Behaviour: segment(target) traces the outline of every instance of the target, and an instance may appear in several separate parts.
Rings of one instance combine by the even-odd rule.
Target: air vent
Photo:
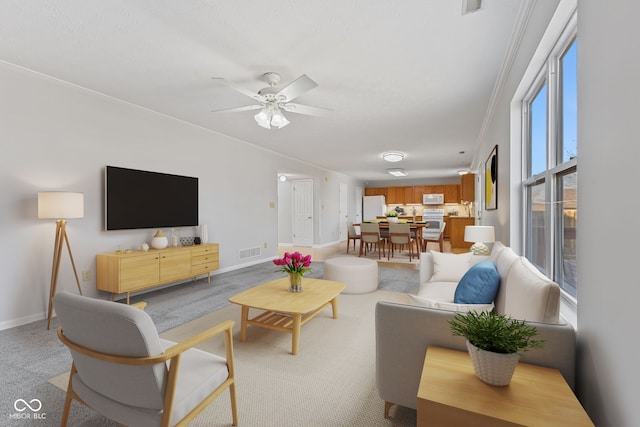
[[[239,256],[241,260],[249,258],[257,257],[261,255],[261,248],[259,247],[255,247],[253,248],[245,249],[241,249],[239,253]]]
[[[462,15],[467,15],[465,14],[473,13],[481,9],[482,7],[482,0],[463,0],[462,5]]]

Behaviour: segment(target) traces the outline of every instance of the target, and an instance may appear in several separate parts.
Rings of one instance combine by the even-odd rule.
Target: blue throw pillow
[[[500,283],[500,278],[493,260],[487,260],[478,263],[473,266],[466,272],[457,285],[454,296],[454,303],[465,304],[489,304],[493,302],[497,294]]]

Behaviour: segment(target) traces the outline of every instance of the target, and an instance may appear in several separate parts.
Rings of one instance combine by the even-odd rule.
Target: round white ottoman
[[[378,287],[378,263],[373,260],[363,258],[347,257],[328,258],[324,263],[324,279],[343,282],[347,284],[343,292],[344,294],[361,294],[375,291]]]

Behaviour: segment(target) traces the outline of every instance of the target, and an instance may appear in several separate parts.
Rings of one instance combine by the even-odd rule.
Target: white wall
[[[639,281],[637,271],[637,247],[640,236],[634,227],[640,207],[636,181],[638,160],[640,156],[637,125],[640,65],[640,58],[637,54],[640,37],[637,28],[637,18],[640,14],[640,4],[629,0],[619,1],[615,5],[597,0],[578,0],[578,212],[578,329],[577,394],[593,421],[599,427],[630,427],[640,425],[640,407],[637,403],[637,392],[640,367],[636,360],[634,339],[638,336],[637,303]],[[539,36],[528,32],[523,40],[479,153],[479,160],[484,161],[494,143],[499,145],[499,165],[498,210],[484,213],[483,223],[496,226],[496,237],[504,241],[518,241],[520,211],[508,207],[518,206],[518,181],[509,179],[510,172],[507,160],[518,162],[520,154],[509,152],[509,129],[510,102],[522,74],[534,51]],[[541,19],[555,8],[555,3],[537,1],[531,19]]]
[[[150,240],[155,230],[103,231],[103,174],[105,164],[198,177],[200,190],[200,223],[208,225],[210,242],[218,242],[221,246],[220,265],[223,272],[260,259],[239,260],[240,249],[262,247],[262,260],[272,259],[277,253],[278,235],[278,173],[298,168],[318,182],[345,181],[353,188],[360,183],[345,176],[313,167],[213,132],[0,62],[0,127],[2,134],[0,157],[0,243],[3,249],[0,261],[3,283],[0,304],[0,329],[44,318],[46,315],[55,229],[54,221],[37,219],[37,192],[51,190],[76,191],[85,193],[85,219],[69,220],[67,231],[78,271],[91,270],[92,281],[81,283],[85,295],[98,296],[95,286],[95,254],[136,247]],[[66,249],[61,264],[59,288],[78,292]],[[329,210],[338,204],[338,190],[320,184],[318,194]],[[331,215],[326,215],[322,225],[327,235],[317,236],[319,243],[330,242],[337,227]],[[196,230],[189,228],[178,229],[181,236],[194,236]]]
[[[579,139],[578,158],[578,257],[579,304],[578,315],[580,354],[579,364],[580,380],[578,385],[580,396],[598,426],[640,426],[640,407],[637,396],[640,371],[636,352],[639,322],[637,316],[639,290],[637,251],[640,234],[635,227],[640,209],[637,180],[637,168],[640,151],[638,132],[638,111],[640,66],[638,21],[640,3],[629,0],[615,2],[615,7],[607,2],[592,0],[578,0],[578,99],[579,103],[578,130]],[[608,202],[603,204],[603,194]]]

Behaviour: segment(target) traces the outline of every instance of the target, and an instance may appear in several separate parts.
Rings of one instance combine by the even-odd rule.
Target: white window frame
[[[550,225],[545,230],[545,240],[547,244],[545,251],[544,269],[549,277],[555,277],[557,271],[555,266],[562,256],[557,249],[554,237],[557,231],[554,223],[557,210],[554,203],[557,199],[556,177],[560,177],[572,170],[577,171],[577,157],[557,166],[556,157],[563,154],[558,152],[559,127],[557,122],[560,118],[559,104],[555,96],[559,87],[557,68],[558,61],[577,36],[577,0],[562,0],[559,5],[513,97],[511,107],[511,163],[513,167],[510,174],[513,184],[511,191],[511,206],[512,218],[522,217],[522,221],[511,221],[511,235],[515,237],[512,241],[512,247],[520,249],[520,253],[527,254],[527,221],[528,221],[527,191],[530,186],[543,180],[545,184],[545,201],[550,204],[545,211],[545,224]],[[547,169],[531,177],[528,176],[529,158],[529,118],[528,105],[543,83],[547,83]],[[565,319],[577,327],[577,300],[563,289],[561,301],[561,313]]]

